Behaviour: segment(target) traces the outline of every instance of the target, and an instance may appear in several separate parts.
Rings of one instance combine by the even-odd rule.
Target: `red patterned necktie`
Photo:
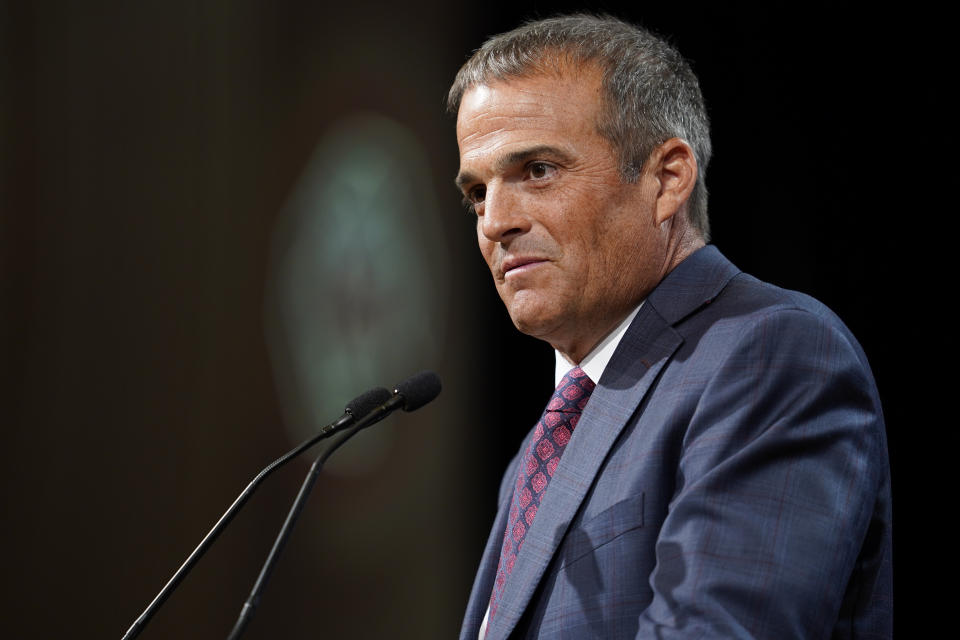
[[[495,581],[491,596],[489,614],[491,619],[496,613],[507,576],[511,573],[527,532],[531,526],[549,482],[555,471],[566,446],[595,385],[580,367],[576,367],[565,375],[555,391],[537,425],[520,466],[513,496]]]

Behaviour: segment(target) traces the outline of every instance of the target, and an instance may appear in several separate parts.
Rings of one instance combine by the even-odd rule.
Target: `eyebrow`
[[[494,173],[502,173],[509,167],[524,163],[534,157],[543,156],[551,157],[562,163],[571,163],[571,157],[568,153],[557,147],[550,145],[538,145],[533,147],[518,150],[497,158],[494,167]],[[477,182],[479,178],[468,172],[460,172],[455,179],[455,185],[462,191],[465,185]]]

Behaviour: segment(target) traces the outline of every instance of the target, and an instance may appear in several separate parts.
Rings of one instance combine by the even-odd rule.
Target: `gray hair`
[[[618,153],[621,178],[626,182],[636,182],[645,161],[657,146],[674,137],[682,138],[692,147],[698,166],[697,181],[689,201],[689,220],[706,241],[710,239],[705,176],[711,153],[708,115],[697,79],[689,65],[675,48],[649,31],[612,17],[577,14],[529,22],[513,30],[488,39],[460,69],[448,93],[447,106],[451,113],[456,114],[464,94],[473,87],[495,80],[562,72],[567,65],[597,64],[602,73],[604,91],[597,131],[607,139]]]

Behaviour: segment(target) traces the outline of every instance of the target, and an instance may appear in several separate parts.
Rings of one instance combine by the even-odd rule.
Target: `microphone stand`
[[[263,592],[279,557],[313,488],[325,461],[344,443],[362,429],[374,422],[372,420],[369,424],[359,423],[345,432],[335,441],[314,461],[307,474],[268,556],[232,630],[227,640],[237,640],[242,634],[259,604]]]
[[[433,372],[423,371],[398,384],[391,398],[364,417],[360,419],[315,460],[308,473],[267,558],[248,598],[244,604],[228,640],[238,640],[252,617],[280,554],[286,543],[321,470],[324,463],[339,447],[361,430],[382,420],[400,407],[406,412],[414,411],[432,400],[439,394],[441,386],[439,378]]]
[[[354,421],[354,412],[361,414],[368,413],[371,405],[376,406],[391,397],[389,391],[381,387],[368,391],[355,399],[341,418],[325,427],[316,435],[285,454],[264,468],[247,486],[216,523],[167,583],[126,632],[122,640],[131,640],[139,635],[148,622],[231,521],[242,506],[246,503],[263,480],[290,460],[323,439],[335,434]],[[373,424],[362,419],[359,424]]]

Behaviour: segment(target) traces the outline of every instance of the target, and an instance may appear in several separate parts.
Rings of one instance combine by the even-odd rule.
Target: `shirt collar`
[[[599,383],[601,377],[613,354],[643,303],[642,301],[624,320],[599,343],[591,351],[579,364],[582,369],[594,383]],[[570,363],[560,352],[555,350],[555,386],[559,386],[563,376],[571,370],[575,365]]]

